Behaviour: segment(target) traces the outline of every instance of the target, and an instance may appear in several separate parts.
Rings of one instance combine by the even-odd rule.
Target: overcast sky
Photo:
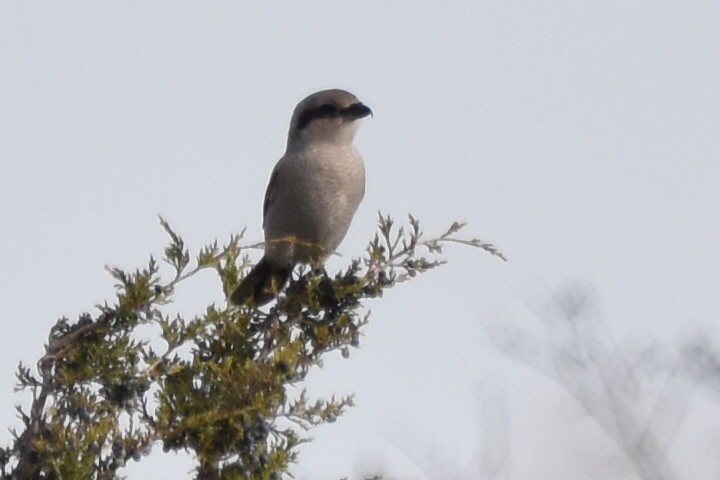
[[[720,309],[720,5],[716,2],[624,1],[545,1],[390,2],[364,1],[194,2],[0,2],[0,286],[1,312],[0,425],[17,426],[12,405],[24,399],[13,391],[16,362],[36,363],[52,323],[62,315],[73,317],[114,296],[106,264],[132,269],[161,254],[165,239],[155,215],[162,213],[194,249],[247,227],[248,240],[261,240],[261,204],[269,173],[284,149],[289,117],[297,101],[315,90],[331,87],[347,88],[372,107],[376,117],[364,121],[356,141],[367,162],[367,194],[333,268],[360,254],[373,234],[378,209],[402,220],[408,212],[419,218],[428,234],[441,232],[453,220],[468,221],[467,234],[495,242],[510,260],[506,265],[479,251],[458,246],[445,250],[449,265],[397,288],[369,305],[373,313],[360,347],[345,361],[337,354],[309,379],[312,393],[355,393],[357,406],[338,422],[318,429],[293,470],[300,479],[324,480],[375,472],[402,479],[444,478],[439,472],[457,472],[456,478],[477,478],[477,458],[487,449],[508,454],[500,464],[508,479],[637,479],[620,452],[563,388],[500,352],[487,337],[488,325],[514,324],[527,331],[543,331],[532,309],[542,309],[557,288],[580,284],[593,293],[597,322],[606,322],[618,343],[667,345],[701,330],[718,339]],[[714,478],[720,473],[720,410],[715,396],[697,387],[667,457],[686,479]],[[208,273],[178,289],[177,307],[190,314],[223,297],[218,280]],[[191,479],[189,460],[161,454],[154,460],[128,466],[128,478]]]

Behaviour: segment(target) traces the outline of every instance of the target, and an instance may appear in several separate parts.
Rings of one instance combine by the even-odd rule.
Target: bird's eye
[[[311,109],[309,109],[303,112],[298,119],[297,128],[302,131],[305,128],[314,120],[322,118],[332,118],[340,115],[340,111],[337,106],[330,104],[323,104]]]

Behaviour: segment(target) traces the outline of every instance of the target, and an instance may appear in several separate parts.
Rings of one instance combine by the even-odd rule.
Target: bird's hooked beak
[[[341,115],[345,118],[351,120],[355,120],[367,117],[368,116],[373,116],[372,110],[367,106],[361,102],[357,102],[341,110]]]

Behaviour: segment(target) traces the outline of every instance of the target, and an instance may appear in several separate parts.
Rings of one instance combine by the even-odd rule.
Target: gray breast
[[[335,251],[345,236],[357,209],[364,195],[365,175],[362,159],[354,147],[326,145],[305,150],[293,156],[285,156],[279,163],[269,189],[264,224],[266,243],[266,256],[278,262],[311,262],[322,261]]]

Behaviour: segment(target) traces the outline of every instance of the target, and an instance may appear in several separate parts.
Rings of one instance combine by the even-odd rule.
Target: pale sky
[[[492,1],[469,2],[291,1],[269,2],[0,2],[0,229],[2,322],[0,384],[0,440],[8,441],[7,427],[18,426],[12,406],[26,398],[13,392],[17,362],[35,365],[53,322],[63,314],[71,318],[114,296],[105,264],[134,269],[162,251],[166,240],[155,215],[163,214],[193,249],[246,228],[249,241],[261,240],[261,204],[269,173],[283,151],[290,114],[297,101],[315,90],[331,87],[347,88],[372,107],[376,117],[363,122],[355,142],[367,161],[367,195],[331,269],[361,254],[373,234],[378,209],[402,221],[409,212],[420,219],[427,234],[439,233],[454,220],[468,221],[467,234],[494,242],[510,260],[506,265],[481,252],[459,246],[446,249],[448,265],[399,287],[367,305],[373,314],[360,346],[347,361],[336,355],[310,378],[311,394],[356,394],[356,407],[334,424],[317,428],[293,470],[297,478],[319,480],[378,473],[401,479],[480,478],[476,459],[489,451],[507,452],[499,479],[637,479],[623,455],[564,389],[529,367],[508,358],[488,339],[488,325],[512,324],[530,332],[543,332],[530,308],[541,309],[556,289],[579,283],[593,292],[598,313],[619,343],[633,347],[661,345],[671,350],[679,340],[700,331],[719,343],[720,288],[720,6],[717,2],[623,1]],[[666,459],[684,480],[720,476],[720,398],[701,385],[695,388]],[[192,463],[180,456],[160,455],[125,469],[129,480],[191,478]],[[223,296],[217,279],[208,273],[177,290],[177,308],[190,315]]]

